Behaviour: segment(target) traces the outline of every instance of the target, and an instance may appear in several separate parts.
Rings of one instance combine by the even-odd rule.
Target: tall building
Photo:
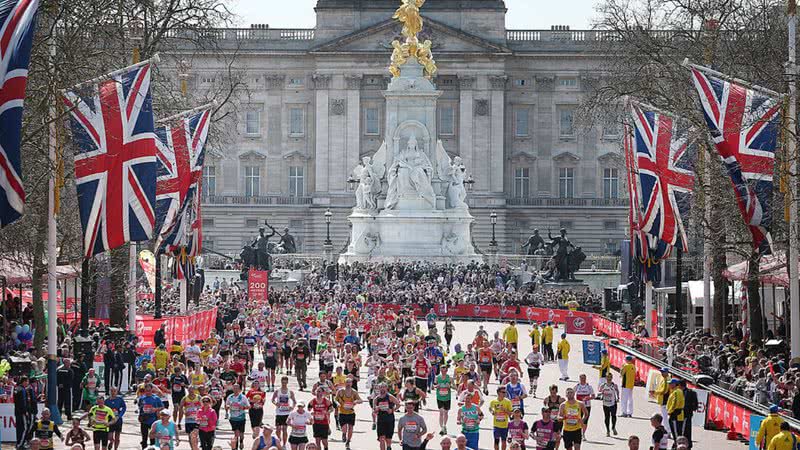
[[[615,116],[591,127],[578,127],[574,120],[577,106],[599,76],[598,71],[604,57],[594,45],[603,38],[599,32],[570,30],[560,25],[548,30],[509,30],[504,26],[507,10],[502,0],[428,0],[422,8],[425,24],[419,40],[430,39],[439,71],[433,82],[442,93],[437,106],[437,133],[449,154],[461,156],[474,182],[467,199],[475,219],[473,234],[477,246],[485,251],[492,237],[491,211],[497,212],[496,236],[501,253],[517,252],[535,227],[544,235],[565,226],[573,242],[588,253],[603,254],[616,252],[627,225],[624,161],[620,147],[621,128]],[[251,28],[218,30],[222,50],[236,55],[237,66],[245,68],[248,96],[237,108],[237,139],[210,152],[204,172],[204,234],[206,248],[231,254],[250,242],[265,219],[277,228],[290,227],[302,252],[320,252],[326,235],[325,210],[333,211],[330,229],[336,251],[345,246],[349,234],[347,217],[355,201],[348,179],[361,157],[373,154],[384,140],[385,100],[382,93],[389,80],[388,67],[392,41],[400,38],[400,25],[390,18],[400,2],[393,0],[317,0],[315,29],[286,29],[254,24]],[[223,68],[218,58],[194,56],[190,80],[197,89],[210,88]]]

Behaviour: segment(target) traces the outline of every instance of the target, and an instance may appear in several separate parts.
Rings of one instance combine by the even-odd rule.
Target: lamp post
[[[359,182],[359,180],[351,175],[350,175],[347,179],[346,181],[348,185],[348,191],[351,192],[355,191]]]
[[[326,226],[326,239],[324,243],[325,246],[332,246],[333,244],[330,237],[330,226],[333,214],[332,213],[328,208],[324,214]]]
[[[495,254],[497,250],[496,232],[497,216],[495,211],[493,210],[490,215],[490,220],[492,227],[492,238],[490,244],[490,248]]]

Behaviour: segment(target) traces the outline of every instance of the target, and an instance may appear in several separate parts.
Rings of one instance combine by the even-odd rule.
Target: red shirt
[[[414,363],[416,377],[421,378],[427,378],[430,369],[430,365],[428,361],[424,359],[416,359]]]
[[[315,424],[321,424],[319,425],[329,424],[330,410],[332,405],[331,401],[327,398],[323,398],[323,401],[318,401],[316,397],[310,401],[308,405],[309,409],[312,413],[313,418]]]
[[[251,389],[251,390],[247,392],[246,396],[250,402],[251,408],[258,409],[262,409],[265,401],[266,395],[265,391]]]
[[[230,367],[231,370],[240,375],[245,373],[245,365],[238,361],[235,361]]]

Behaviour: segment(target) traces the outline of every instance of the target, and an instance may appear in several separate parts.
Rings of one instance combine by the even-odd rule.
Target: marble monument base
[[[582,280],[566,280],[564,281],[549,281],[542,284],[541,289],[548,290],[564,291],[575,292],[581,292],[585,291],[590,286]]]
[[[351,241],[346,253],[340,255],[339,263],[349,264],[355,262],[395,262],[428,261],[440,263],[458,263],[483,262],[482,256],[476,253],[471,241],[470,225],[474,220],[467,209],[429,210],[384,210],[377,214],[373,212],[355,209],[348,219],[352,225]]]

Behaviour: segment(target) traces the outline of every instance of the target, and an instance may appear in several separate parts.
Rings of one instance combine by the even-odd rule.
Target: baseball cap
[[[670,380],[670,384],[679,384],[680,380],[676,378],[674,378]]]
[[[669,368],[665,367],[663,367],[659,370],[663,373],[667,373],[669,372]]]
[[[633,360],[633,356],[629,355],[628,355],[624,358],[628,361],[629,361]]]
[[[775,404],[774,404],[769,407],[769,412],[772,413],[777,413],[779,410],[779,406]]]

